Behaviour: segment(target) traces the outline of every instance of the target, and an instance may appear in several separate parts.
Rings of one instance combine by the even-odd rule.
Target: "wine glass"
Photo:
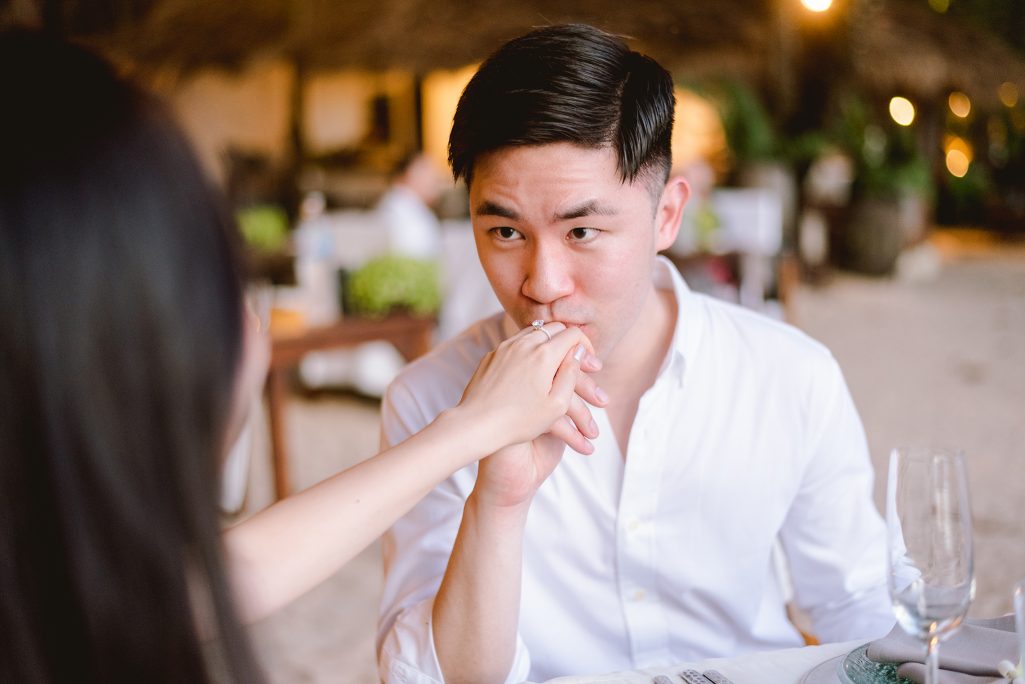
[[[898,448],[890,454],[886,507],[888,538],[888,581],[890,595],[898,622],[907,633],[926,643],[926,684],[937,684],[939,642],[953,634],[961,625],[975,592],[973,561],[971,513],[966,469],[963,455],[945,450],[922,448]]]
[[[1016,631],[1017,635],[1019,660],[1017,666],[1018,677],[1025,678],[1025,580],[1021,580],[1016,584],[1014,592],[1014,608]]]

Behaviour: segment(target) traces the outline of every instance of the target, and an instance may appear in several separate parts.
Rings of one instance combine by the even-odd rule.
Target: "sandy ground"
[[[1025,257],[1025,245],[996,245],[971,233],[945,233],[933,239],[942,260],[935,275],[910,279],[872,279],[836,274],[826,285],[801,287],[794,297],[792,321],[831,348],[841,364],[864,421],[877,474],[883,472],[890,448],[899,444],[935,444],[963,449],[968,456],[973,501],[978,592],[970,614],[984,617],[1009,611],[1012,582],[1025,576]],[[378,548],[375,544],[316,590],[253,628],[258,651],[273,683],[324,682],[375,682],[374,629],[381,579]],[[341,395],[296,398],[287,406],[295,483],[300,489],[373,454],[377,444],[379,414],[375,402]],[[257,439],[247,511],[257,510],[270,500],[266,439]],[[886,481],[877,476],[876,501],[881,504]]]

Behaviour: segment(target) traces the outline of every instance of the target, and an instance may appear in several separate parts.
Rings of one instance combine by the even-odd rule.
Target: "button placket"
[[[620,571],[620,595],[630,638],[633,659],[636,666],[645,666],[665,658],[669,648],[669,631],[665,610],[657,596],[657,565],[654,529],[654,517],[656,513],[660,475],[665,455],[652,450],[654,427],[643,416],[653,416],[649,408],[660,394],[656,385],[642,397],[638,410],[639,422],[635,422],[629,441],[620,501],[617,553]]]

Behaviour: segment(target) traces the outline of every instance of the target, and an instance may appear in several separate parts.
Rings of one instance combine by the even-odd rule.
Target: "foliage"
[[[715,96],[728,146],[736,159],[743,161],[762,161],[776,158],[778,150],[778,137],[768,112],[752,88],[738,81],[724,81],[715,90]]]
[[[770,114],[754,89],[741,81],[729,80],[717,83],[705,92],[716,102],[728,147],[735,160],[741,164],[754,162],[779,161],[786,163],[799,163],[812,160],[822,152],[827,141],[821,132],[810,132],[791,138],[780,133]]]
[[[430,315],[437,312],[441,304],[438,267],[433,262],[398,256],[383,256],[370,261],[350,276],[347,282],[345,294],[349,308],[355,313],[370,316],[383,316],[395,309],[405,309],[416,315]]]
[[[288,219],[284,210],[276,205],[255,205],[237,211],[236,216],[240,231],[247,245],[259,251],[270,252],[279,251],[287,244]]]
[[[860,97],[850,95],[840,103],[838,116],[828,137],[851,158],[855,167],[855,179],[852,192],[855,196],[896,197],[908,193],[931,197],[934,189],[928,161],[922,153],[911,128],[898,126],[888,118],[876,115]]]
[[[955,223],[974,223],[984,220],[985,203],[988,195],[992,192],[994,185],[990,174],[984,165],[973,162],[964,177],[959,178],[949,174],[944,174],[944,192],[941,196],[941,207],[946,220]]]

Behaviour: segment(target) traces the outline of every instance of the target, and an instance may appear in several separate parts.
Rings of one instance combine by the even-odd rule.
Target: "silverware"
[[[735,684],[721,673],[715,670],[708,670],[702,673],[705,678],[713,684]]]

